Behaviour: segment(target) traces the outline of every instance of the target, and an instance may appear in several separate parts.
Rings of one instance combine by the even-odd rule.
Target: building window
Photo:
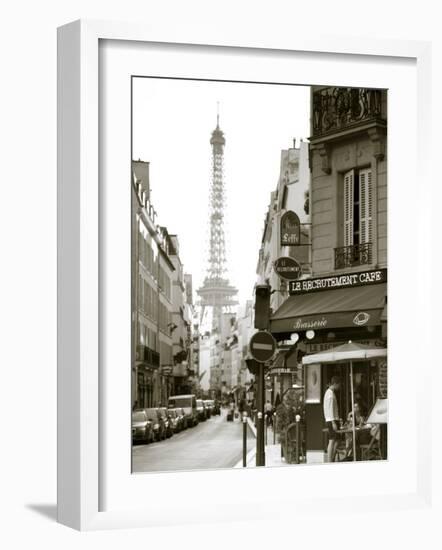
[[[335,268],[338,269],[358,265],[371,264],[372,233],[373,225],[373,212],[372,173],[370,169],[361,169],[359,170],[351,170],[344,175],[343,186],[343,221],[344,231],[343,240],[344,246],[335,249]]]
[[[282,209],[286,209],[287,208],[288,190],[287,186],[285,184],[283,191],[282,201],[281,206]]]
[[[138,308],[141,312],[143,309],[143,280],[140,274],[138,277],[138,290]]]
[[[142,264],[145,265],[145,240],[143,235],[140,231],[139,236],[139,246],[138,244],[139,259]]]

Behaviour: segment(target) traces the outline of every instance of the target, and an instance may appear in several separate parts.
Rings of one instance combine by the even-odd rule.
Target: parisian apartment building
[[[132,363],[131,367],[132,397],[132,407],[137,408],[155,407],[167,404],[168,397],[178,388],[188,385],[187,379],[190,372],[188,359],[191,342],[191,316],[187,303],[182,262],[179,256],[179,245],[178,236],[169,234],[167,228],[159,225],[157,213],[151,201],[151,193],[148,162],[139,160],[132,162],[132,217],[132,244],[131,249],[132,275]]]

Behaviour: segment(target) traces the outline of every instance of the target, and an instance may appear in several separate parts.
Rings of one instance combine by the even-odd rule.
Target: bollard
[[[244,412],[242,422],[243,420],[243,467],[247,467],[247,412]]]
[[[272,421],[273,439],[273,443],[275,446],[276,442],[276,424],[277,420],[276,413],[272,416]]]
[[[295,463],[298,464],[299,464],[299,444],[300,428],[299,424],[300,420],[300,415],[296,415],[295,419],[296,421],[296,445],[295,450],[296,454]]]

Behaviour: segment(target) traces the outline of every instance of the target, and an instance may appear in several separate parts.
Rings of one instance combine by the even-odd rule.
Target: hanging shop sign
[[[289,293],[292,295],[306,294],[306,293],[332,289],[347,288],[385,283],[387,282],[387,269],[381,269],[377,270],[372,270],[355,273],[344,274],[333,276],[306,279],[299,281],[290,281],[289,286]]]
[[[295,246],[300,244],[300,222],[299,218],[295,212],[291,211],[287,211],[281,218],[280,227],[281,242],[281,246]]]
[[[302,268],[300,264],[293,258],[289,257],[279,257],[274,263],[274,269],[278,276],[289,281],[298,279],[302,272]]]

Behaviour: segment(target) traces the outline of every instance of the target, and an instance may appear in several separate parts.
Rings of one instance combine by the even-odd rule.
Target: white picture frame
[[[314,466],[301,472],[311,486],[310,499],[305,493],[280,495],[281,500],[289,506],[273,507],[279,496],[271,487],[293,480],[299,481],[300,470],[289,468],[237,471],[161,474],[163,484],[171,479],[183,489],[215,480],[219,485],[231,483],[231,476],[235,476],[234,484],[250,487],[232,502],[222,495],[218,504],[224,508],[221,519],[216,509],[200,505],[197,519],[191,515],[169,513],[165,520],[165,505],[158,491],[158,476],[150,479],[156,506],[140,506],[122,486],[118,506],[103,505],[102,486],[115,465],[102,466],[109,448],[103,441],[100,419],[107,396],[101,384],[100,303],[102,299],[100,249],[99,134],[100,42],[105,41],[125,42],[127,47],[137,44],[167,44],[171,47],[188,51],[197,46],[210,58],[217,49],[227,52],[232,60],[241,55],[272,56],[282,65],[295,52],[319,58],[325,67],[335,58],[344,64],[363,55],[364,62],[394,63],[406,59],[416,67],[417,101],[409,107],[418,117],[416,139],[419,145],[410,155],[411,170],[417,155],[423,194],[429,199],[417,206],[418,234],[414,238],[431,243],[430,224],[431,187],[428,158],[431,111],[429,92],[431,45],[425,42],[374,40],[344,36],[313,38],[298,33],[269,41],[263,36],[252,36],[252,31],[240,36],[198,33],[188,36],[185,28],[167,34],[134,24],[94,21],[77,21],[60,28],[58,32],[58,522],[80,530],[149,526],[173,523],[188,523],[290,516],[295,508],[297,514],[326,514],[334,501],[330,494],[333,489],[342,514],[350,513],[354,507],[369,512],[374,505],[377,511],[414,510],[431,509],[431,453],[417,453],[418,448],[431,448],[430,429],[427,420],[431,406],[427,391],[431,365],[421,365],[424,371],[408,389],[417,395],[416,419],[408,427],[413,434],[410,460],[406,463],[409,485],[397,490],[354,493],[355,468],[348,468],[348,487],[327,486],[331,476],[339,481],[341,474],[337,469],[333,477],[323,471],[335,465]],[[431,315],[431,269],[427,248],[418,251],[415,280],[420,280],[418,294],[410,297],[409,306],[413,314]],[[419,336],[421,346],[431,348],[431,330]],[[400,351],[391,346],[391,363],[402,361]],[[389,323],[395,324],[394,302],[389,304]],[[380,477],[388,464],[370,465]],[[394,398],[400,399],[392,387],[391,421],[394,425]],[[144,482],[140,476],[132,476],[131,489]],[[397,267],[392,259],[392,281],[397,280]],[[397,217],[391,216],[390,225],[397,223]],[[311,470],[318,482],[313,486]]]

